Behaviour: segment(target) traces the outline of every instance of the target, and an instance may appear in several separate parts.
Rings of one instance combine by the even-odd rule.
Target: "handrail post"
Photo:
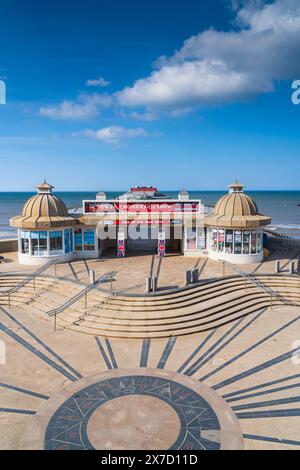
[[[9,309],[11,307],[10,296],[10,292],[8,295],[8,303]]]
[[[56,331],[56,325],[57,317],[56,319],[57,315],[56,313],[54,316],[54,331]]]
[[[87,309],[87,292],[85,295],[85,309]]]
[[[35,292],[36,289],[35,286],[36,288],[35,283],[35,276],[33,279],[33,287]]]
[[[271,304],[270,302],[271,306],[270,304],[271,310],[273,307],[273,296],[271,292]]]

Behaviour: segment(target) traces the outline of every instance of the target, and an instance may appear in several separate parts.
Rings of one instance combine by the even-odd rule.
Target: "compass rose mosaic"
[[[192,379],[183,377],[179,374],[151,369],[120,370],[82,380],[82,388],[79,381],[50,400],[33,419],[32,426],[36,428],[42,423],[40,437],[44,440],[43,447],[48,450],[70,450],[115,449],[124,450],[131,448],[147,450],[169,449],[176,450],[218,450],[222,448],[240,448],[242,440],[239,425],[230,408],[214,391]],[[232,430],[229,438],[227,433],[222,433],[222,428]],[[42,447],[41,441],[36,447]]]

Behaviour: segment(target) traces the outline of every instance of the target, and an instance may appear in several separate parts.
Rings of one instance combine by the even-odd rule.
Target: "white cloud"
[[[110,85],[110,82],[106,80],[102,77],[100,77],[96,79],[88,79],[85,84],[89,87],[106,87]]]
[[[71,101],[65,100],[53,106],[47,106],[40,108],[39,112],[41,116],[42,116],[57,120],[81,120],[93,118],[97,116],[101,107],[108,107],[111,103],[111,98],[107,95],[102,95],[95,93],[91,95],[81,94],[78,96],[76,101]]]
[[[112,126],[110,127],[102,128],[98,130],[86,129],[83,131],[73,135],[77,135],[79,134],[89,138],[93,138],[112,145],[115,146],[119,146],[126,140],[139,137],[146,137],[149,135],[145,129],[141,128],[126,128],[118,126]]]
[[[128,113],[126,113],[123,108],[122,110],[118,111],[118,113],[121,117],[126,118],[130,118],[139,121],[151,122],[159,119],[159,118],[158,114],[151,112],[146,111],[144,112],[139,112],[135,111]]]
[[[156,63],[156,69],[148,77],[137,80],[133,85],[122,90],[115,95],[119,105],[126,107],[146,107],[149,113],[159,110],[178,113],[182,109],[192,109],[198,106],[220,104],[248,99],[259,94],[273,91],[276,81],[297,78],[300,74],[300,0],[277,0],[271,4],[253,0],[252,1],[233,2],[238,9],[236,20],[237,31],[222,32],[210,29],[190,38],[184,42],[183,47],[171,57],[160,57]]]

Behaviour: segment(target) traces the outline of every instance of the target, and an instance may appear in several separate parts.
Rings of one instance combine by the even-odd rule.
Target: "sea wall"
[[[18,251],[18,240],[17,238],[15,239],[1,239],[0,242],[0,253],[10,252],[14,252]]]
[[[268,249],[279,249],[279,248],[290,251],[294,251],[299,250],[300,253],[300,240],[294,239],[282,238],[272,237],[268,236]]]

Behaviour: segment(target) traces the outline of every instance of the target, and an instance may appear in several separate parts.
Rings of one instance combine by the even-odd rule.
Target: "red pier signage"
[[[198,201],[156,201],[120,202],[109,201],[84,201],[84,214],[107,214],[130,213],[167,213],[171,214],[178,213],[196,213],[200,211],[200,202]]]

